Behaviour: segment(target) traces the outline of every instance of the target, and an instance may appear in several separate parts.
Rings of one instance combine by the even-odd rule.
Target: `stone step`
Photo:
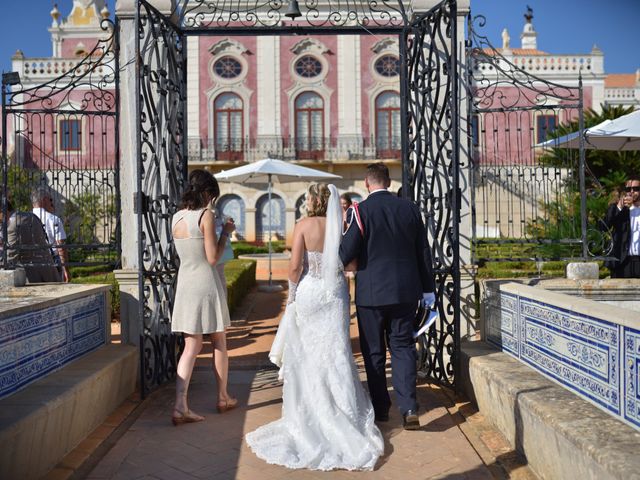
[[[61,369],[31,384],[18,392],[0,400],[0,478],[28,480],[42,477],[83,440],[134,392],[138,374],[139,352],[136,347],[125,345],[106,345],[70,363]]]
[[[461,385],[478,406],[480,412],[494,424],[508,440],[513,448],[525,455],[530,467],[541,479],[624,480],[640,478],[640,433],[634,429],[510,356],[478,341],[461,343]]]

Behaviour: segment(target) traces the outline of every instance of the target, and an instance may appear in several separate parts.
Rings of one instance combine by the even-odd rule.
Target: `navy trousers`
[[[364,358],[368,387],[376,414],[383,414],[389,411],[391,402],[387,387],[385,367],[386,361],[386,348],[387,344],[391,353],[392,381],[400,411],[403,415],[409,410],[417,410],[416,393],[416,366],[417,356],[413,334],[414,321],[417,304],[417,303],[373,307],[357,306],[357,312],[361,350]]]

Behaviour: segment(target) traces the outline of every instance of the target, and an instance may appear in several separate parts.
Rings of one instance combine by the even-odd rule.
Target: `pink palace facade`
[[[270,156],[323,169],[342,176],[335,184],[343,192],[350,192],[357,200],[367,195],[362,179],[365,166],[372,161],[383,161],[389,165],[394,179],[392,190],[400,187],[400,103],[398,43],[397,37],[366,35],[358,36],[323,35],[313,36],[252,36],[189,37],[187,44],[187,123],[189,168],[204,168],[216,172]],[[604,66],[604,54],[596,47],[587,54],[558,55],[537,50],[537,33],[528,21],[523,28],[521,48],[511,48],[508,33],[504,32],[501,53],[513,63],[544,79],[572,86],[577,85],[578,71],[582,71],[585,107],[599,108],[601,104],[640,105],[640,73],[606,76]],[[13,58],[13,70],[19,73],[25,87],[41,84],[60,74],[87,54],[104,33],[99,27],[100,19],[111,16],[105,0],[62,0],[60,7],[65,16],[55,7],[51,14],[52,57],[33,59],[18,51]],[[34,140],[33,150],[54,150],[78,167],[96,169],[113,161],[113,152],[107,144],[98,152],[87,148],[92,130],[99,127],[68,116],[58,119],[51,117],[41,130],[47,132]],[[223,184],[219,207],[238,224],[238,237],[251,241],[264,240],[269,226],[266,187]],[[499,160],[522,164],[531,162],[531,148],[564,118],[545,118],[544,114],[522,120],[532,136],[527,145],[496,149],[487,147],[492,141],[501,144],[510,143],[508,138],[483,138],[490,129],[472,120],[474,143],[484,146],[487,152],[498,150],[507,158]],[[288,239],[298,218],[307,183],[276,184],[274,189],[272,230],[276,238]],[[47,156],[26,153],[27,147],[13,144],[16,160],[36,166]],[[503,94],[508,97],[518,94],[505,85]],[[483,163],[497,160],[484,156]],[[135,160],[123,157],[121,163]]]

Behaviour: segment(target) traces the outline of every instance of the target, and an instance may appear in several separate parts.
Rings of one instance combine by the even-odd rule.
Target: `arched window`
[[[378,158],[400,158],[401,154],[401,142],[400,101],[400,97],[398,93],[389,91],[380,94],[376,99],[375,105],[376,115],[376,149]]]
[[[322,159],[324,155],[324,103],[322,98],[317,94],[313,92],[306,92],[299,95],[295,101],[295,127],[296,151],[298,159]]]
[[[216,159],[223,160],[242,160],[243,156],[243,103],[241,98],[237,95],[230,93],[223,93],[216,98],[214,102],[214,121],[215,137]]]
[[[283,199],[276,194],[272,194],[270,204],[268,200],[268,194],[260,197],[256,205],[256,240],[268,241],[269,232],[271,232],[272,237],[275,236],[279,239],[285,239],[285,204]]]
[[[217,209],[223,217],[229,217],[233,218],[235,224],[238,237],[244,238],[245,234],[245,205],[243,200],[238,196],[234,194],[229,194],[221,196],[217,203]]]

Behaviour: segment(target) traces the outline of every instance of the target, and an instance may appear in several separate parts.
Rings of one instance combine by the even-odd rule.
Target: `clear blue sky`
[[[520,48],[520,35],[525,21],[523,16],[528,5],[533,9],[534,15],[533,24],[538,34],[538,49],[556,54],[589,53],[594,43],[604,52],[605,69],[606,73],[633,73],[640,67],[640,0],[471,0],[472,15],[486,15],[487,22],[483,30],[495,47],[502,47],[501,33],[503,28],[507,28],[511,38],[511,48]]]
[[[511,47],[520,47],[519,37],[524,21],[523,15],[528,3],[534,10],[534,25],[538,33],[538,48],[551,53],[588,53],[595,42],[605,53],[605,70],[609,73],[635,72],[640,66],[640,0],[472,0],[473,15],[482,14],[488,18],[484,31],[497,48],[501,46],[501,31],[506,26],[511,34]],[[28,56],[51,56],[50,36],[47,30],[51,23],[50,12],[53,2],[48,0],[37,0],[29,2],[18,2],[14,0],[2,0],[4,10],[0,18],[0,69],[6,71],[11,69],[11,57],[18,47]],[[58,0],[59,8],[63,16],[68,15],[73,0]],[[116,0],[110,0],[107,5],[113,11]],[[7,2],[15,2],[14,8],[7,8]]]

